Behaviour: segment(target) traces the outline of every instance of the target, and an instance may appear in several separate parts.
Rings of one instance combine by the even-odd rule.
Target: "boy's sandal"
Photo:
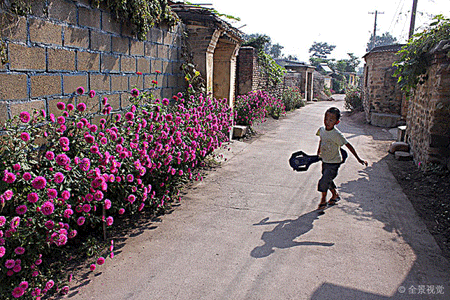
[[[339,197],[335,199],[331,199],[328,201],[328,205],[330,206],[332,206],[336,205],[338,200],[339,200]]]
[[[328,203],[320,203],[317,209],[318,210],[324,210],[326,208],[327,204]]]

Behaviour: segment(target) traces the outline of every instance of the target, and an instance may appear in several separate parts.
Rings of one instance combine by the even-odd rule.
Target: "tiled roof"
[[[375,47],[370,51],[363,56],[363,58],[367,56],[367,55],[371,53],[388,52],[398,52],[406,44],[390,44],[392,45],[379,46]]]

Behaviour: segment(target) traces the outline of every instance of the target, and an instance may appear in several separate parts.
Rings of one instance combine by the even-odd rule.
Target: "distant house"
[[[314,96],[313,94],[314,88],[314,67],[303,62],[284,59],[276,59],[277,64],[285,68],[288,72],[285,77],[285,81],[287,86],[295,85],[299,87],[302,93],[305,93],[305,100],[312,101]],[[289,84],[289,82],[295,82],[293,81],[299,82],[296,84]],[[296,80],[293,79],[296,78]]]
[[[371,125],[386,127],[395,127],[406,120],[407,108],[407,102],[404,94],[401,90],[397,83],[397,78],[393,77],[396,68],[391,65],[399,58],[397,52],[404,46],[396,43],[395,45],[381,46],[373,48],[370,52],[366,53],[363,57],[365,61],[362,90],[363,103],[366,119]]]

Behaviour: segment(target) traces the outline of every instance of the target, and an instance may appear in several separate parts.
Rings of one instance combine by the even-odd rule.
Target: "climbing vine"
[[[146,35],[150,28],[164,21],[170,26],[177,24],[179,20],[176,14],[171,10],[167,0],[93,0],[93,7],[99,7],[100,3],[106,4],[115,18],[125,23],[131,24],[139,40],[146,40]]]
[[[398,82],[403,91],[408,91],[416,88],[417,84],[422,84],[426,78],[426,73],[429,66],[429,61],[427,58],[427,53],[441,41],[450,39],[450,19],[445,18],[441,15],[438,15],[426,30],[417,34],[399,51],[400,57],[393,65],[397,68],[394,76],[398,77]],[[450,50],[447,50],[447,56],[450,57]]]
[[[286,72],[284,68],[278,65],[270,55],[264,52],[264,47],[270,40],[269,36],[263,35],[258,35],[255,37],[251,38],[242,45],[245,46],[250,46],[256,49],[258,57],[258,61],[262,67],[263,71],[268,77],[268,82],[269,86],[273,86],[279,83],[281,83]]]

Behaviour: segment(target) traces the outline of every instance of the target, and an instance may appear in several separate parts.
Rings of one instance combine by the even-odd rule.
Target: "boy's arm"
[[[345,144],[351,153],[355,156],[359,163],[360,163],[366,166],[368,165],[367,161],[362,160],[358,155],[356,152],[356,151],[353,146],[349,143],[348,143],[346,144]]]
[[[321,150],[321,144],[319,140],[319,145],[317,151],[317,156],[320,156]]]

